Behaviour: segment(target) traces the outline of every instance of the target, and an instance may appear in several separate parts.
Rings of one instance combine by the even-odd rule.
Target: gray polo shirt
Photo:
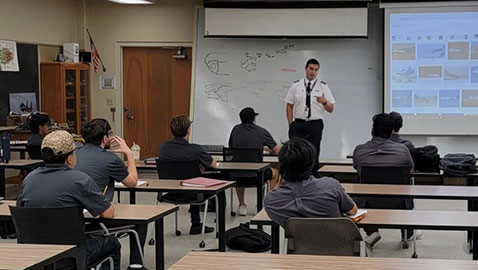
[[[270,133],[265,129],[253,123],[248,123],[246,124],[239,124],[234,127],[231,132],[228,143],[229,147],[255,148],[259,148],[261,149],[265,146],[272,149],[277,145]]]
[[[392,135],[391,140],[394,142],[400,143],[405,145],[410,150],[414,149],[415,147],[411,141],[404,139],[399,135],[400,134],[395,133],[393,134]]]
[[[413,170],[414,164],[408,148],[403,144],[394,142],[389,139],[385,139],[380,137],[373,137],[372,140],[357,146],[354,151],[353,158],[353,166],[360,172],[361,166],[380,167],[408,167]]]
[[[338,181],[329,177],[316,178],[312,176],[309,179],[298,182],[291,182],[285,181],[283,185],[269,192],[265,198],[265,210],[271,219],[282,226],[284,226],[288,218],[293,217],[341,217],[343,213],[346,213],[354,207],[355,203],[348,194],[346,194],[344,189]]]
[[[27,145],[36,146],[41,146],[44,136],[38,133],[34,134],[33,134],[28,138]]]
[[[158,159],[168,161],[185,161],[198,160],[203,167],[207,168],[211,168],[211,164],[213,159],[200,145],[189,143],[186,139],[182,138],[174,138],[173,140],[165,142],[160,146],[158,155]]]
[[[87,144],[82,146],[76,150],[77,162],[75,169],[83,172],[89,175],[96,183],[102,192],[107,186],[106,196],[111,202],[114,195],[114,182],[122,182],[129,174],[129,173],[125,164],[117,155],[104,149],[97,145],[91,144]]]
[[[109,208],[111,204],[106,198],[91,177],[81,171],[73,170],[63,164],[48,164],[33,171],[23,180],[22,187],[17,199],[17,206],[36,207],[68,207],[77,206],[82,207],[95,216],[99,215]]]

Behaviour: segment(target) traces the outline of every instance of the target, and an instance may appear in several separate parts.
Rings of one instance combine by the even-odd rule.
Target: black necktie
[[[311,90],[311,84],[312,83],[308,82],[306,90],[306,106],[308,110],[308,114],[307,118],[310,118],[311,116],[311,94],[310,96]]]

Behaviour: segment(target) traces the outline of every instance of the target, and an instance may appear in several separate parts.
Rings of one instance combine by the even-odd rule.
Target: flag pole
[[[94,42],[88,29],[86,29],[87,32],[90,39],[90,41],[95,47],[95,48],[97,52],[97,54],[103,69],[103,72],[106,72],[106,69],[104,65],[100,55],[95,45],[94,44]]]

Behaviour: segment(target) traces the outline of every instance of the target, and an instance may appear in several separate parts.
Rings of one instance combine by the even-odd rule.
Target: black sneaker
[[[199,224],[193,224],[190,229],[189,234],[192,235],[196,235],[201,234],[202,227],[202,223],[197,223]],[[204,232],[206,233],[210,233],[214,231],[214,228],[212,227],[205,226],[205,228]]]
[[[131,265],[127,267],[127,270],[148,270],[147,268],[139,264],[133,264],[135,265]]]

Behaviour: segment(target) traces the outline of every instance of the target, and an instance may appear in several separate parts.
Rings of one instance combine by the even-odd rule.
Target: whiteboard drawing
[[[220,83],[214,83],[212,84],[206,84],[205,86],[205,90],[207,97],[207,99],[214,99],[219,100],[222,102],[228,102],[228,92],[232,91],[232,87],[230,84]]]
[[[222,69],[222,65],[228,62],[227,61],[223,60],[224,59],[220,57],[227,53],[215,52],[209,52],[204,58],[204,62],[208,70],[212,73],[218,75],[228,76],[229,74],[223,72]]]
[[[246,54],[246,57],[242,60],[240,64],[241,68],[247,71],[248,72],[253,72],[257,70],[257,57],[254,57]]]

